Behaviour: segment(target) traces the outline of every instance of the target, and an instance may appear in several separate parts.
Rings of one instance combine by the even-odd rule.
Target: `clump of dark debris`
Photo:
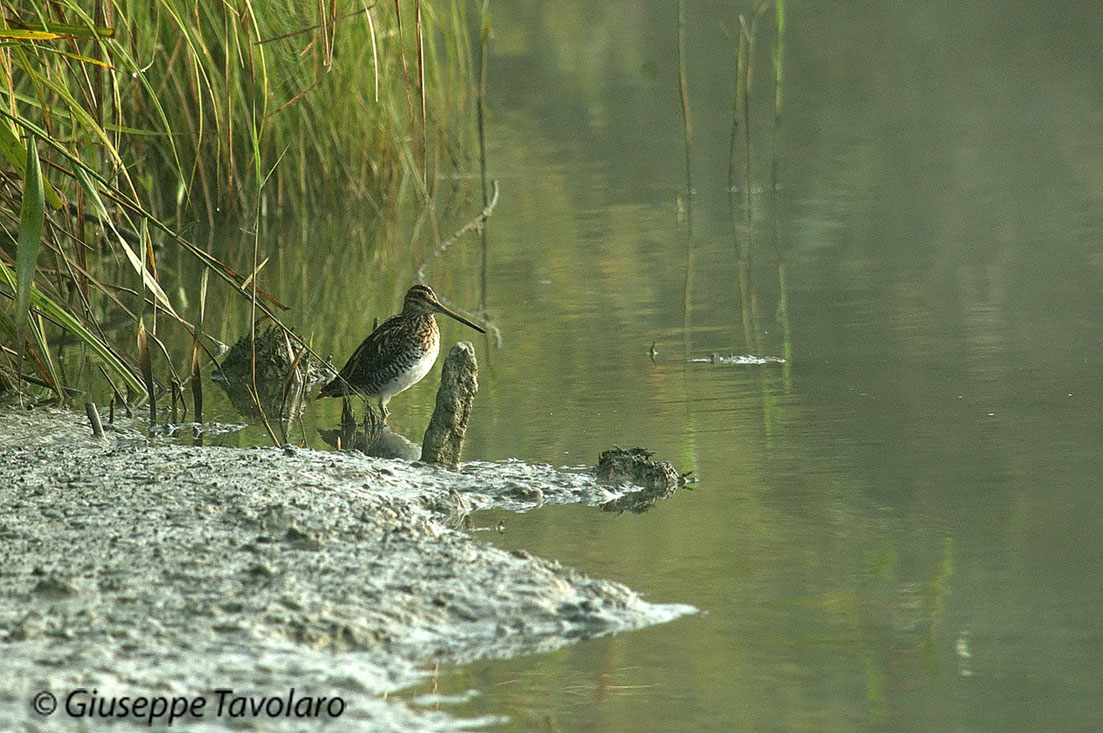
[[[641,490],[628,493],[601,506],[606,511],[641,513],[651,508],[656,502],[670,498],[678,488],[696,482],[690,473],[680,473],[669,462],[653,460],[653,452],[640,447],[625,449],[615,447],[600,454],[598,463],[592,471],[597,479],[619,485],[627,483],[639,486]]]
[[[257,416],[257,410],[251,394],[254,378],[253,358],[255,353],[255,383],[259,402],[267,416],[288,419],[298,417],[305,405],[304,397],[311,387],[334,377],[336,373],[314,360],[310,359],[303,342],[296,337],[275,326],[271,326],[256,337],[255,349],[250,334],[244,335],[235,343],[211,378],[223,388],[238,411],[244,416]]]

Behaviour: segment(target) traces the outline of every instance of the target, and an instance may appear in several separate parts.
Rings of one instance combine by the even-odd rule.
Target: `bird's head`
[[[441,304],[432,289],[426,285],[419,284],[411,287],[407,292],[404,299],[403,312],[411,311],[415,313],[431,315],[437,313],[442,313],[468,326],[481,333],[485,333],[484,329],[459,315]]]

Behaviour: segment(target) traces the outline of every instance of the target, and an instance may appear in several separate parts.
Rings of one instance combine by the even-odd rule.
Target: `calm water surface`
[[[686,2],[695,197],[686,203],[674,3],[563,2],[492,2],[487,160],[502,197],[489,225],[486,303],[503,341],[476,340],[482,373],[465,456],[582,465],[613,444],[647,446],[701,481],[645,515],[613,515],[575,506],[476,516],[489,543],[522,548],[634,588],[651,601],[692,603],[703,613],[660,627],[581,644],[547,655],[446,670],[411,694],[475,695],[441,707],[458,715],[501,714],[516,728],[563,730],[1103,730],[1103,556],[1103,331],[1103,21],[1095,2],[789,2],[783,121],[777,141],[777,187],[772,187],[771,13],[761,18],[753,97],[751,222],[730,205],[728,170],[737,14],[751,9],[718,2]],[[324,353],[349,354],[376,316],[392,312],[414,269],[400,259],[372,284],[382,312],[358,314],[339,333],[304,320]],[[473,307],[480,303],[479,246],[471,239],[430,267],[429,281],[455,304]],[[396,427],[416,435],[431,411],[436,377],[392,402]],[[326,298],[362,301],[364,269],[327,273]],[[748,366],[686,363],[712,353],[789,356],[787,365]],[[326,312],[316,293],[298,304],[300,312]],[[475,335],[444,323],[445,343]],[[354,262],[379,269],[379,258],[351,251]]]

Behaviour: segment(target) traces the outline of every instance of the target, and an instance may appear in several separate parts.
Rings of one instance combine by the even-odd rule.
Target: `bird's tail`
[[[343,392],[338,379],[334,379],[322,387],[315,399],[318,399],[330,397],[337,397],[342,396]]]

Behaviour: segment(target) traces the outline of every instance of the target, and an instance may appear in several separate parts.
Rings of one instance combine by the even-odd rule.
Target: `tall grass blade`
[[[684,0],[678,0],[677,35],[678,74],[682,113],[685,156],[686,212],[688,228],[692,232],[692,202],[693,194],[692,171],[692,124],[690,112],[685,54],[685,15]]]
[[[731,133],[729,143],[728,195],[734,223],[735,217],[735,209],[734,198],[737,187],[737,160],[736,155],[738,134],[740,126],[740,117],[745,103],[743,83],[747,49],[747,41],[746,34],[741,31],[745,19],[740,15],[741,29],[739,33],[736,51],[736,80],[732,114]]]
[[[487,52],[491,30],[488,8],[490,0],[483,0],[480,9],[481,24],[479,50],[478,75],[476,86],[476,106],[481,186],[484,209],[489,202],[486,163],[485,116],[485,104],[487,84]]]
[[[0,29],[0,39],[31,41],[58,40],[65,37],[64,35],[54,32],[38,30],[14,29]]]
[[[481,24],[479,42],[478,74],[476,84],[476,108],[481,190],[484,209],[488,206],[488,190],[485,127],[485,104],[487,85],[487,53],[491,31],[489,15],[489,0],[482,0],[480,7]],[[481,248],[480,267],[480,305],[483,312],[487,310],[488,278],[488,236],[485,225],[480,231]]]
[[[180,394],[182,403],[182,390],[177,379],[172,379],[170,383],[170,411],[171,421],[174,425],[179,422],[177,395]],[[185,416],[186,414],[186,405],[185,407]]]
[[[47,339],[43,321],[41,315],[34,313],[29,323],[29,330],[40,358],[45,367],[48,382],[62,404],[66,403],[68,399],[64,387],[64,381],[60,372],[58,366],[51,353]]]
[[[67,24],[50,22],[48,25],[36,23],[18,23],[18,28],[8,28],[0,29],[0,38],[6,38],[24,40],[52,40],[64,37],[81,38],[113,38],[116,30],[108,27]]]
[[[364,11],[368,22],[372,53],[373,83],[373,101],[377,104],[379,101],[380,66],[379,63],[377,43],[377,33],[371,12],[373,6],[369,6]]]
[[[775,0],[776,34],[775,59],[775,122],[780,121],[782,110],[784,66],[784,59],[786,47],[785,40],[785,5],[784,0]]]
[[[107,344],[70,313],[68,309],[41,292],[34,285],[31,295],[31,304],[47,318],[56,323],[86,345],[114,373],[124,379],[130,388],[139,390],[143,388],[142,383],[135,374],[114,352]],[[15,279],[13,271],[0,260],[0,277],[14,290]]]
[[[32,288],[44,226],[45,208],[41,168],[35,140],[33,136],[28,141],[16,260],[16,274],[17,278],[15,323],[17,332],[22,332],[29,312]]]
[[[191,384],[195,422],[202,423],[203,419],[203,394],[200,347],[197,339],[193,344],[191,358]]]
[[[19,361],[15,364],[17,381],[23,380],[26,376],[22,372],[24,360],[29,360],[32,368],[39,377],[42,385],[55,391],[59,398],[63,395],[60,379],[49,353],[39,320],[32,318],[23,333],[17,332],[15,324],[4,312],[0,310],[0,331],[13,343],[19,341],[22,345],[19,351]],[[8,280],[12,271],[5,269],[5,279]],[[28,332],[31,338],[29,343],[25,337]]]
[[[416,121],[408,66],[405,53],[402,28],[400,3],[399,0],[394,0],[395,15],[395,19],[397,31],[397,40],[398,52],[400,56],[402,68],[405,92],[411,125],[415,126],[414,137],[420,143],[423,139],[423,132],[419,132],[416,128]]]
[[[7,124],[0,124],[0,152],[20,176],[25,176],[27,153],[23,145]],[[45,197],[48,203],[54,208],[61,208],[62,200],[48,180],[42,179]]]
[[[150,422],[151,427],[156,424],[156,392],[152,369],[151,353],[148,336],[144,323],[144,319],[140,317],[137,332],[137,348],[140,367],[149,404]]]
[[[779,171],[780,126],[782,113],[785,43],[785,9],[784,0],[775,0],[776,27],[775,48],[775,96],[774,111],[773,156],[771,182],[773,202],[773,223],[775,243],[778,257],[778,281],[779,287],[778,318],[781,322],[783,343],[782,357],[784,361],[782,368],[786,389],[790,387],[792,364],[792,332],[789,313],[786,255],[780,232],[780,214],[777,201],[779,186],[778,176]]]
[[[426,108],[425,73],[424,44],[424,34],[422,22],[422,15],[421,0],[415,0],[415,26],[417,46],[418,78],[418,91],[420,106],[420,117],[422,164],[422,178],[428,183],[427,121]]]
[[[206,304],[208,289],[209,271],[205,269],[201,277],[199,300],[199,315],[194,327],[191,358],[191,382],[195,423],[203,423],[203,392],[201,366],[201,351],[200,334],[205,316]]]
[[[96,214],[100,217],[101,221],[108,225],[131,265],[140,276],[144,285],[152,294],[163,308],[176,319],[181,320],[168,298],[154,276],[119,231],[100,196],[96,186],[86,172],[81,168],[76,168],[76,174],[84,191]]]

